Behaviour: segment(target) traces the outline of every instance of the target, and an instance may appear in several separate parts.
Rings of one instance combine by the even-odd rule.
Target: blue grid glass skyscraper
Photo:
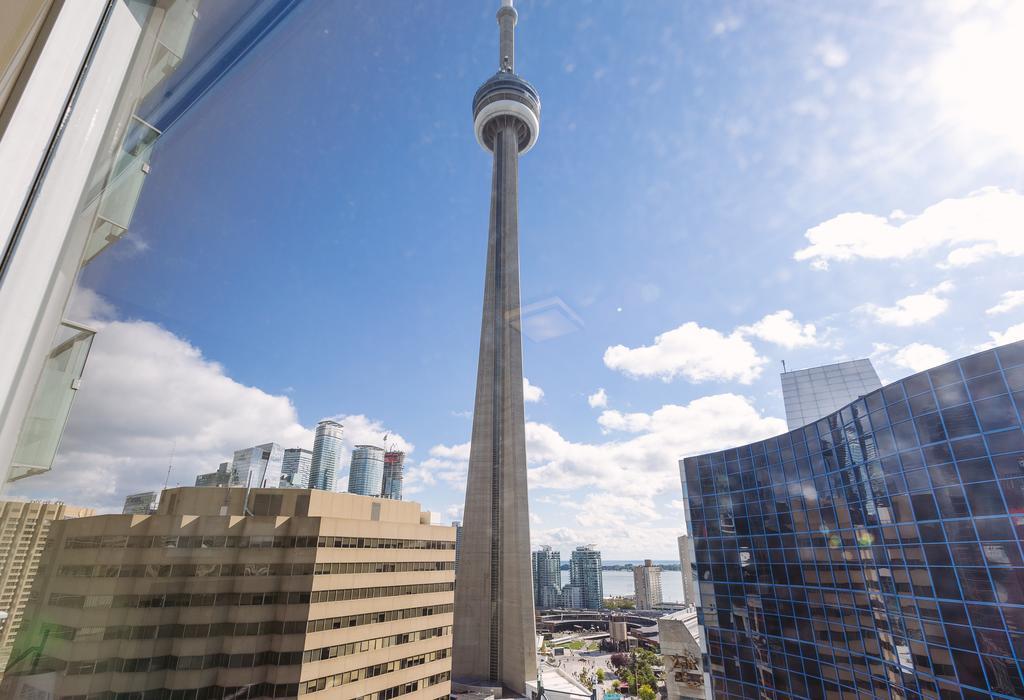
[[[688,500],[701,619],[704,630],[708,698],[1024,698],[1024,554],[1021,550],[1024,519],[1024,341],[949,362],[881,388],[812,423],[782,435],[745,446],[683,460],[684,490]]]
[[[309,488],[331,491],[335,491],[335,483],[337,468],[341,458],[343,426],[339,423],[331,420],[324,420],[319,422],[316,428],[313,453],[311,461],[309,476]]]

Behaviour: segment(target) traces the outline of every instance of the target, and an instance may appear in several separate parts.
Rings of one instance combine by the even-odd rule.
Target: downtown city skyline
[[[1009,68],[991,53],[1024,25],[1019,7],[915,10],[877,6],[793,15],[769,7],[555,6],[523,1],[517,66],[545,96],[544,136],[521,165],[520,213],[527,451],[532,541],[568,551],[593,542],[607,559],[674,559],[684,526],[677,460],[786,432],[778,372],[868,356],[885,383],[985,346],[1024,337],[1024,275],[1013,261],[1024,255],[1024,185],[1019,128],[990,114],[1024,115],[998,89]],[[83,273],[74,301],[77,319],[100,328],[54,471],[15,488],[13,494],[117,511],[125,495],[160,487],[173,449],[172,483],[190,484],[238,449],[267,442],[310,449],[316,422],[328,417],[346,426],[335,490],[344,490],[352,445],[390,443],[407,453],[404,495],[449,520],[462,520],[487,224],[489,164],[473,140],[468,97],[492,68],[493,9],[433,3],[375,7],[303,6],[160,140],[130,235]],[[970,85],[969,102],[941,86]],[[232,8],[203,7],[212,19]]]

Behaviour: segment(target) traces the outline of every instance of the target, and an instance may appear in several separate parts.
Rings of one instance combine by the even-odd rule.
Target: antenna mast
[[[170,474],[173,467],[173,460],[175,455],[176,449],[176,438],[172,444],[172,449],[169,461],[167,472],[165,477],[165,481],[163,486],[163,490],[166,490],[168,487]]]

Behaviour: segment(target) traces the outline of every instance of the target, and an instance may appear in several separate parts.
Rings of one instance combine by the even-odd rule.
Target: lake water
[[[603,588],[605,597],[620,596],[631,596],[635,595],[632,571],[610,570],[603,570]],[[683,598],[681,573],[677,571],[662,571],[661,577],[662,581],[663,598],[667,602],[681,602]],[[563,585],[568,584],[570,579],[570,573],[567,569],[561,572]]]

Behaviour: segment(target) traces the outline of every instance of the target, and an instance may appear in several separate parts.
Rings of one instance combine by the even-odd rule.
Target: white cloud
[[[604,364],[611,369],[620,371],[632,377],[658,377],[667,382],[681,376],[694,383],[712,380],[736,380],[747,385],[759,376],[767,359],[760,356],[739,330],[725,335],[714,329],[703,327],[692,321],[657,336],[653,345],[631,348],[621,345],[609,347],[604,354]]]
[[[955,267],[968,265],[990,257],[999,256],[1011,257],[1024,255],[1024,196],[1014,191],[988,187],[961,198],[945,199],[927,208],[918,216],[881,216],[860,212],[843,213],[808,230],[805,235],[810,245],[797,251],[793,256],[798,261],[808,260],[815,269],[827,269],[830,262],[861,259],[878,260],[905,259],[937,250],[947,254],[939,267]]]
[[[161,488],[171,451],[175,449],[175,466],[169,484],[193,485],[196,473],[215,470],[219,462],[229,459],[234,450],[272,440],[290,446],[312,446],[312,432],[300,425],[291,400],[233,381],[218,364],[203,357],[198,349],[153,323],[114,321],[98,331],[55,466],[48,474],[27,479],[15,488],[20,494],[33,497],[60,498],[74,504],[116,509],[128,493]]]
[[[463,518],[463,512],[464,508],[463,504],[450,504],[445,510],[445,515],[449,523],[454,522],[462,522]]]
[[[544,397],[544,392],[541,387],[531,384],[527,377],[523,377],[523,390],[524,402],[538,402]]]
[[[766,341],[789,349],[815,346],[820,344],[816,334],[816,328],[814,324],[801,324],[795,320],[793,313],[788,310],[782,310],[767,315],[752,325],[748,326],[742,326],[736,330],[746,335],[752,335]]]
[[[649,414],[643,413],[622,413],[616,410],[604,410],[598,419],[598,423],[603,427],[605,433],[613,431],[620,431],[636,433],[645,431],[649,428],[651,418]]]
[[[651,499],[664,492],[680,493],[678,460],[684,456],[737,446],[786,431],[784,420],[762,416],[747,398],[733,394],[720,394],[696,399],[685,405],[666,405],[649,414],[604,411],[598,421],[631,433],[625,438],[592,443],[570,441],[549,425],[529,421],[526,426],[526,445],[532,501],[555,506],[562,512],[577,511],[574,516],[579,529],[562,527],[533,532],[533,542],[572,545],[604,542],[621,552],[628,551],[629,540],[651,542],[652,550],[670,551],[683,526],[662,527],[663,518],[678,518],[654,506]],[[439,445],[430,450],[431,457],[420,465],[429,475],[419,483],[429,485],[441,480],[458,490],[464,491],[470,448],[469,442],[453,446]],[[580,503],[575,499],[544,495],[546,490],[573,492],[583,488],[589,495]],[[622,417],[622,424],[614,424],[611,416]]]
[[[909,368],[914,373],[940,365],[948,361],[950,357],[946,351],[938,347],[928,344],[915,342],[896,350],[889,359],[891,363],[901,367]]]
[[[986,314],[993,315],[1008,312],[1020,306],[1024,305],[1024,290],[1011,290],[1003,293],[999,303],[992,307],[986,310]]]
[[[1024,323],[1020,323],[1009,327],[1006,331],[1002,332],[992,331],[987,334],[991,337],[991,341],[980,345],[975,348],[978,350],[982,350],[1022,340],[1024,340]]]
[[[9,491],[22,497],[60,499],[73,504],[119,511],[124,497],[131,493],[162,488],[173,447],[174,463],[169,485],[193,485],[196,474],[215,470],[220,462],[229,460],[236,449],[272,441],[287,447],[301,446],[312,450],[313,432],[299,423],[296,410],[290,399],[232,380],[221,365],[203,356],[199,349],[154,323],[139,321],[101,321],[96,313],[109,318],[114,309],[97,296],[80,289],[79,317],[99,328],[54,468],[48,473],[18,482]],[[392,432],[389,442],[410,453],[414,446],[378,422],[361,415],[335,417],[345,425],[346,443],[361,442],[380,443],[384,432]]]
[[[814,52],[824,66],[828,68],[839,68],[847,64],[849,58],[849,54],[845,47],[840,44],[832,38],[826,38],[816,45]]]
[[[869,315],[875,320],[883,324],[905,327],[921,324],[936,318],[947,310],[949,306],[949,300],[942,295],[950,292],[955,288],[951,282],[946,281],[923,293],[907,296],[897,300],[894,306],[886,307],[881,307],[874,304],[866,304],[857,308]]]
[[[604,388],[599,388],[595,393],[588,396],[587,400],[590,407],[595,408],[603,408],[607,406],[608,398]]]
[[[406,470],[403,487],[404,493],[414,494],[423,491],[424,487],[436,485],[439,480],[448,486],[458,491],[464,491],[470,453],[470,442],[453,445],[436,445],[430,449],[428,458]]]
[[[684,456],[742,444],[785,431],[785,421],[761,416],[747,398],[728,393],[698,398],[685,405],[666,405],[649,414],[605,411],[599,420],[605,428],[633,433],[631,438],[597,443],[578,443],[566,439],[550,426],[531,422],[527,424],[526,433],[532,488],[571,489],[592,486],[627,495],[651,495],[660,491],[679,488],[678,459]]]

